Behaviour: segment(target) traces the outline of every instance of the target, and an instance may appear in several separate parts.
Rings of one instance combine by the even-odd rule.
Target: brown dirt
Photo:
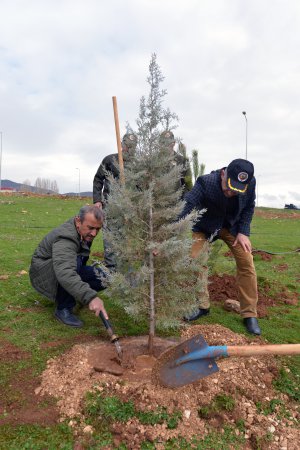
[[[225,425],[235,425],[241,418],[245,424],[245,431],[235,431],[244,434],[247,443],[245,449],[258,448],[250,443],[269,434],[274,438],[263,448],[270,449],[287,448],[291,450],[299,449],[300,431],[295,427],[300,418],[297,406],[284,395],[273,391],[272,381],[278,372],[277,359],[270,355],[266,356],[242,358],[233,357],[218,360],[219,372],[188,385],[175,389],[169,389],[153,383],[151,376],[152,368],[157,358],[165,349],[175,345],[176,341],[159,338],[155,339],[155,354],[151,357],[146,353],[147,337],[125,338],[120,341],[124,352],[125,360],[118,377],[108,372],[116,366],[116,354],[112,344],[105,342],[98,342],[76,345],[62,356],[49,360],[47,368],[42,375],[40,387],[35,390],[37,398],[43,398],[44,395],[56,398],[61,420],[67,418],[77,436],[93,432],[93,427],[87,426],[83,407],[86,391],[97,391],[106,396],[116,396],[123,401],[133,400],[136,409],[143,411],[154,410],[158,407],[165,407],[170,414],[179,410],[183,416],[176,429],[168,429],[164,423],[153,426],[141,424],[136,417],[125,423],[112,422],[111,430],[114,435],[114,448],[123,443],[130,449],[139,449],[142,441],[147,440],[153,441],[158,440],[161,444],[157,449],[164,448],[163,443],[172,438],[180,436],[188,440],[195,436],[199,439],[213,429],[223,430]],[[198,334],[203,335],[209,345],[238,345],[263,343],[261,338],[249,339],[244,336],[236,334],[220,325],[195,325],[184,328],[181,339],[187,339]],[[199,416],[198,409],[209,405],[217,395],[230,395],[236,400],[233,411],[221,410],[209,413],[205,418]],[[257,412],[256,402],[266,403],[275,398],[281,400],[291,415],[289,419],[280,416],[275,412],[266,416]],[[94,369],[101,366],[101,372]]]
[[[221,275],[213,275],[209,277],[209,283],[208,287],[210,299],[212,302],[224,304],[225,299],[230,299],[237,300],[238,292],[235,277],[227,274]],[[293,305],[298,305],[299,297],[296,292],[291,292],[284,288],[281,292],[277,293],[276,297],[270,295],[271,286],[266,285],[263,287],[259,287],[258,292],[258,302],[257,309],[259,318],[268,316],[268,307],[274,306],[282,304]]]
[[[51,397],[46,395],[45,398],[36,398],[33,391],[39,386],[40,380],[36,378],[30,369],[26,368],[15,372],[11,378],[8,385],[6,385],[5,390],[1,389],[0,404],[0,425],[8,423],[15,425],[20,424],[36,424],[47,425],[56,423],[59,418],[59,412],[56,407],[56,402]],[[2,364],[20,361],[25,361],[29,358],[29,354],[23,351],[6,341],[1,340],[0,345],[0,359]]]
[[[290,210],[289,212],[284,212],[281,210],[278,211],[278,213],[273,211],[267,211],[255,209],[255,216],[256,216],[268,219],[293,219],[300,220],[300,213],[297,211]]]

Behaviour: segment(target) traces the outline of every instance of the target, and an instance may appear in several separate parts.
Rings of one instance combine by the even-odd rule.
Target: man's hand
[[[251,253],[252,248],[251,243],[248,237],[248,236],[245,235],[241,233],[238,233],[233,244],[233,248],[234,247],[238,244],[240,244],[245,252],[247,252]]]
[[[95,202],[94,205],[98,207],[100,208],[98,209],[102,209],[102,204],[99,200],[99,202]]]
[[[102,310],[103,316],[104,314],[105,319],[109,319],[108,315],[105,309],[103,301],[98,297],[97,297],[93,299],[92,299],[89,304],[89,309],[94,312],[96,316],[100,316],[99,315]]]

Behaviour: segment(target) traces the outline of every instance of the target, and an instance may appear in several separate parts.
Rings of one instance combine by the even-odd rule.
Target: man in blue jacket
[[[184,217],[194,209],[200,210],[206,210],[199,220],[193,227],[192,257],[197,257],[210,240],[221,239],[227,244],[235,259],[237,272],[238,299],[240,303],[240,312],[244,323],[249,333],[257,335],[262,334],[258,324],[256,307],[258,298],[256,273],[251,252],[250,231],[250,224],[253,216],[255,204],[255,185],[254,168],[252,163],[243,159],[235,159],[228,166],[198,178],[193,188],[185,197],[185,206],[180,217]],[[207,287],[207,267],[202,267],[200,275],[206,284],[199,300],[199,309],[193,314],[184,317],[185,321],[194,321],[210,313],[210,305]]]

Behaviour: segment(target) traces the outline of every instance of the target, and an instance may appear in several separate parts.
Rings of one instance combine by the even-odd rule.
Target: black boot
[[[59,321],[68,326],[75,327],[81,327],[83,326],[83,322],[76,317],[76,316],[72,314],[72,310],[67,308],[63,308],[65,309],[56,309],[54,315]]]
[[[209,308],[207,309],[199,308],[196,312],[188,316],[184,316],[183,319],[183,320],[188,322],[197,320],[198,319],[209,314],[210,313],[210,309]]]
[[[259,335],[261,334],[261,330],[258,324],[258,321],[256,317],[249,317],[251,318],[246,318],[243,320],[244,324],[245,325],[248,332],[255,335]]]

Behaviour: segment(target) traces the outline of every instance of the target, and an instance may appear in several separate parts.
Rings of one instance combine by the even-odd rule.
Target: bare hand
[[[92,299],[89,304],[89,309],[93,312],[94,312],[96,316],[99,316],[100,312],[102,312],[106,320],[109,318],[107,313],[105,309],[103,301],[98,297]]]
[[[240,244],[245,252],[247,252],[251,253],[252,249],[251,243],[248,237],[248,236],[245,235],[241,233],[238,233],[233,244],[233,248],[234,247],[238,244]]]
[[[100,208],[98,209],[102,209],[102,203],[100,202],[95,202],[94,205],[98,207]]]

